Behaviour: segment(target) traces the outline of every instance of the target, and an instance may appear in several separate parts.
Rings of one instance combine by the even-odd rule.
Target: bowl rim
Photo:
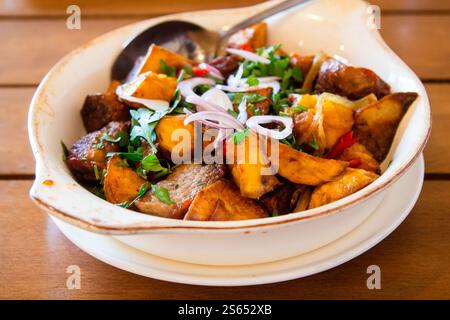
[[[236,221],[188,221],[152,216],[159,224],[151,221],[130,225],[120,226],[106,225],[89,221],[71,213],[66,210],[57,208],[37,195],[39,173],[44,170],[41,165],[44,161],[43,152],[36,152],[40,149],[44,150],[43,145],[38,141],[37,134],[38,126],[34,120],[39,109],[36,104],[45,91],[50,77],[79,53],[92,46],[114,36],[122,30],[154,22],[160,22],[170,19],[182,19],[193,14],[197,15],[214,13],[227,12],[235,9],[225,9],[185,12],[147,19],[119,27],[97,37],[72,51],[62,58],[53,66],[40,83],[31,101],[28,116],[28,124],[29,138],[36,161],[36,178],[30,192],[30,197],[38,206],[61,219],[85,229],[101,233],[127,234],[148,232],[156,230],[235,230],[274,226],[300,221],[318,218],[338,212],[351,207],[384,190],[391,185],[413,165],[422,152],[429,138],[431,130],[431,109],[427,95],[422,83],[415,73],[397,56],[383,40],[378,30],[373,29],[369,32],[378,42],[381,47],[400,64],[409,71],[415,83],[422,87],[425,96],[421,96],[426,110],[426,133],[422,137],[418,148],[410,159],[390,174],[391,176],[381,183],[371,188],[370,185],[353,194],[336,201],[320,207],[300,212],[273,217]],[[237,9],[248,14],[253,13],[255,9],[262,9],[272,4],[266,3]],[[348,0],[360,4],[369,5],[363,0]],[[113,204],[103,201],[105,206],[114,206]],[[78,183],[72,176],[70,177],[74,182]],[[130,210],[116,207],[119,210]],[[146,214],[135,212],[142,215]]]

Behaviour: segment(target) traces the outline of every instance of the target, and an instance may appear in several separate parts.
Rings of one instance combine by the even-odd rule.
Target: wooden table
[[[425,152],[426,166],[426,180],[419,201],[405,222],[382,243],[350,262],[326,272],[305,278],[276,284],[238,288],[200,287],[170,283],[141,277],[109,266],[84,253],[65,238],[48,217],[30,201],[28,194],[34,175],[34,160],[29,147],[26,126],[26,115],[31,97],[42,77],[59,58],[83,43],[109,30],[147,17],[179,11],[249,5],[259,1],[230,0],[202,1],[198,0],[156,1],[132,0],[118,2],[77,0],[82,12],[82,28],[79,32],[65,29],[66,8],[72,1],[43,0],[0,1],[0,37],[2,41],[0,53],[0,231],[0,298],[14,299],[85,298],[214,299],[236,299],[367,298],[450,298],[450,139],[449,135],[450,115],[450,0],[373,0],[382,10],[382,34],[388,43],[415,71],[425,82],[433,108],[433,131]],[[382,269],[382,290],[368,290],[366,286],[366,268],[374,263]],[[74,264],[80,266],[82,273],[82,286],[80,290],[67,290],[66,285],[66,267]]]

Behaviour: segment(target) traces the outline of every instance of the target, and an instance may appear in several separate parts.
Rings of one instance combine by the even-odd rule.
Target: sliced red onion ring
[[[204,100],[208,102],[213,105],[217,105],[223,108],[223,110],[233,110],[233,105],[230,99],[227,94],[223,91],[217,88],[213,87],[204,93],[201,97]]]
[[[222,85],[216,85],[215,87],[221,90],[229,92],[245,92],[255,90],[259,88],[257,86],[251,87],[241,87]]]
[[[244,126],[232,116],[228,114],[222,112],[212,111],[203,111],[194,113],[187,116],[184,121],[185,125],[193,121],[205,121],[209,122],[216,121],[215,127],[220,127],[224,129],[229,128],[237,130],[243,130]]]
[[[275,76],[269,76],[265,77],[256,77],[256,78],[259,82],[259,84],[268,83],[277,81],[281,80],[281,77]],[[248,85],[247,82],[248,78],[241,78],[239,82],[239,85],[242,86]]]
[[[247,104],[247,100],[245,96],[244,96],[241,102],[238,107],[239,114],[238,115],[237,119],[240,123],[245,124],[248,118],[247,109],[246,111]]]
[[[202,63],[198,65],[200,68],[205,69],[211,74],[220,79],[224,79],[224,77],[222,73],[216,68],[210,65],[205,63]]]
[[[238,86],[241,80],[243,73],[243,64],[240,64],[240,65],[236,73],[236,75],[230,75],[227,80],[227,84],[230,86]]]
[[[195,77],[179,82],[178,87],[182,96],[185,97],[192,95],[196,95],[193,90],[196,87],[203,84],[208,85],[214,85],[215,81],[211,79],[207,78],[199,77]]]
[[[191,95],[187,96],[185,100],[190,103],[195,104],[197,107],[197,111],[214,111],[226,113],[225,109],[218,105],[205,100],[197,95],[193,94],[195,95]]]
[[[225,50],[232,54],[240,56],[247,60],[251,61],[258,62],[265,64],[269,64],[270,62],[270,60],[261,56],[258,55],[258,54],[245,50],[229,48],[228,48]]]
[[[260,134],[271,137],[278,140],[283,139],[287,137],[292,133],[293,127],[293,121],[291,117],[275,116],[265,115],[263,116],[252,116],[247,120],[246,125],[251,129]],[[260,125],[261,124],[274,123],[272,122],[280,123],[284,124],[285,128],[281,131],[265,128]]]

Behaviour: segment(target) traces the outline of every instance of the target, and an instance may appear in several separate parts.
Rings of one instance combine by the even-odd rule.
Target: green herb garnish
[[[150,185],[148,182],[144,182],[140,187],[139,191],[137,195],[132,201],[128,202],[124,202],[117,204],[119,206],[124,208],[128,208],[132,205],[138,200],[146,194],[146,193],[149,189]]]
[[[100,176],[98,168],[96,164],[93,165],[93,169],[95,176],[96,180],[100,180]]]
[[[243,131],[238,131],[233,134],[233,141],[236,145],[243,141],[244,139],[250,135],[250,131],[251,130],[247,129]]]
[[[255,75],[251,74],[247,79],[247,81],[246,81],[249,86],[257,86],[259,83],[259,81]]]
[[[316,140],[315,136],[313,136],[313,139],[308,145],[314,149],[314,150],[318,150],[319,148],[319,147]]]
[[[294,113],[302,112],[305,111],[309,110],[309,108],[303,105],[299,104],[297,104],[294,108]]]
[[[176,77],[176,68],[171,67],[167,65],[167,64],[164,60],[160,59],[159,64],[160,64],[160,68],[162,72],[163,73],[170,77]]]
[[[151,185],[151,189],[153,194],[161,201],[166,204],[169,205],[173,204],[173,201],[171,200],[169,191],[165,188],[163,187],[159,187],[155,185]]]

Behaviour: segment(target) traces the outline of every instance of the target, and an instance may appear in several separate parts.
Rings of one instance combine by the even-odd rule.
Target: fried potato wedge
[[[170,101],[172,98],[176,89],[177,81],[175,77],[169,77],[164,74],[159,74],[149,71],[150,72],[143,73],[130,82],[119,87],[118,95],[131,96],[137,98],[160,100]],[[135,107],[140,107],[140,104],[123,99],[124,102],[129,105]]]
[[[359,159],[360,163],[353,168],[362,169],[373,172],[379,174],[380,172],[380,166],[378,162],[368,150],[363,145],[359,143],[355,143],[355,144],[345,149],[341,155],[336,159],[344,161],[350,161],[355,159]]]
[[[237,145],[231,143],[227,143],[227,148],[230,144],[234,146],[234,161],[229,166],[233,180],[239,188],[242,195],[254,199],[258,199],[263,195],[275,189],[280,183],[274,174],[262,174],[266,171],[268,171],[269,166],[266,162],[262,150],[262,138],[253,133],[251,135]]]
[[[132,201],[137,195],[142,184],[146,182],[146,180],[140,177],[134,170],[127,166],[119,165],[124,162],[118,155],[114,155],[108,162],[106,174],[104,180],[104,193],[107,201],[115,204]]]
[[[139,68],[138,74],[150,71],[158,74],[163,72],[161,68],[160,60],[162,60],[170,67],[179,68],[183,68],[184,66],[194,64],[194,61],[186,58],[172,51],[166,49],[155,44],[152,44],[149,48],[145,57],[142,63]]]
[[[188,211],[185,216],[184,220],[211,221],[223,221],[242,220],[264,218],[268,216],[266,210],[257,201],[242,196],[234,184],[229,180],[221,179],[200,191],[195,197],[190,206]]]
[[[309,209],[315,208],[340,199],[345,197],[367,186],[380,176],[375,173],[360,169],[347,168],[342,176],[338,180],[326,183],[316,187],[312,193],[309,205]]]
[[[194,142],[194,125],[191,121],[188,125],[184,125],[184,121],[187,115],[165,115],[158,123],[155,129],[156,136],[156,140],[158,144],[158,149],[162,151],[163,155],[170,160],[172,151],[176,146],[181,151],[177,153],[181,158],[183,155],[183,150],[187,150],[190,148],[192,154],[193,154]],[[178,133],[174,131],[178,129]]]
[[[264,21],[254,25],[248,28],[241,30],[230,37],[228,43],[228,47],[241,49],[244,46],[250,46],[251,49],[255,49],[266,46],[267,32],[267,25]]]
[[[322,103],[323,130],[325,137],[325,149],[331,149],[336,143],[341,136],[352,129],[354,122],[353,117],[354,111],[350,108],[332,99],[327,99],[325,96]]]
[[[416,100],[419,94],[412,92],[406,92],[402,93],[394,93],[386,96],[380,100],[357,111],[355,115],[355,124],[354,131],[356,136],[360,138],[360,143],[364,145],[373,155],[376,160],[380,162],[385,158],[389,150],[399,123],[411,104]]]
[[[283,143],[279,143],[279,155],[278,159],[274,154],[271,154],[272,161],[278,161],[278,174],[281,176],[294,183],[309,185],[316,185],[335,180],[342,174],[348,165],[347,162],[329,159],[325,159],[312,156],[308,154],[294,149]]]

